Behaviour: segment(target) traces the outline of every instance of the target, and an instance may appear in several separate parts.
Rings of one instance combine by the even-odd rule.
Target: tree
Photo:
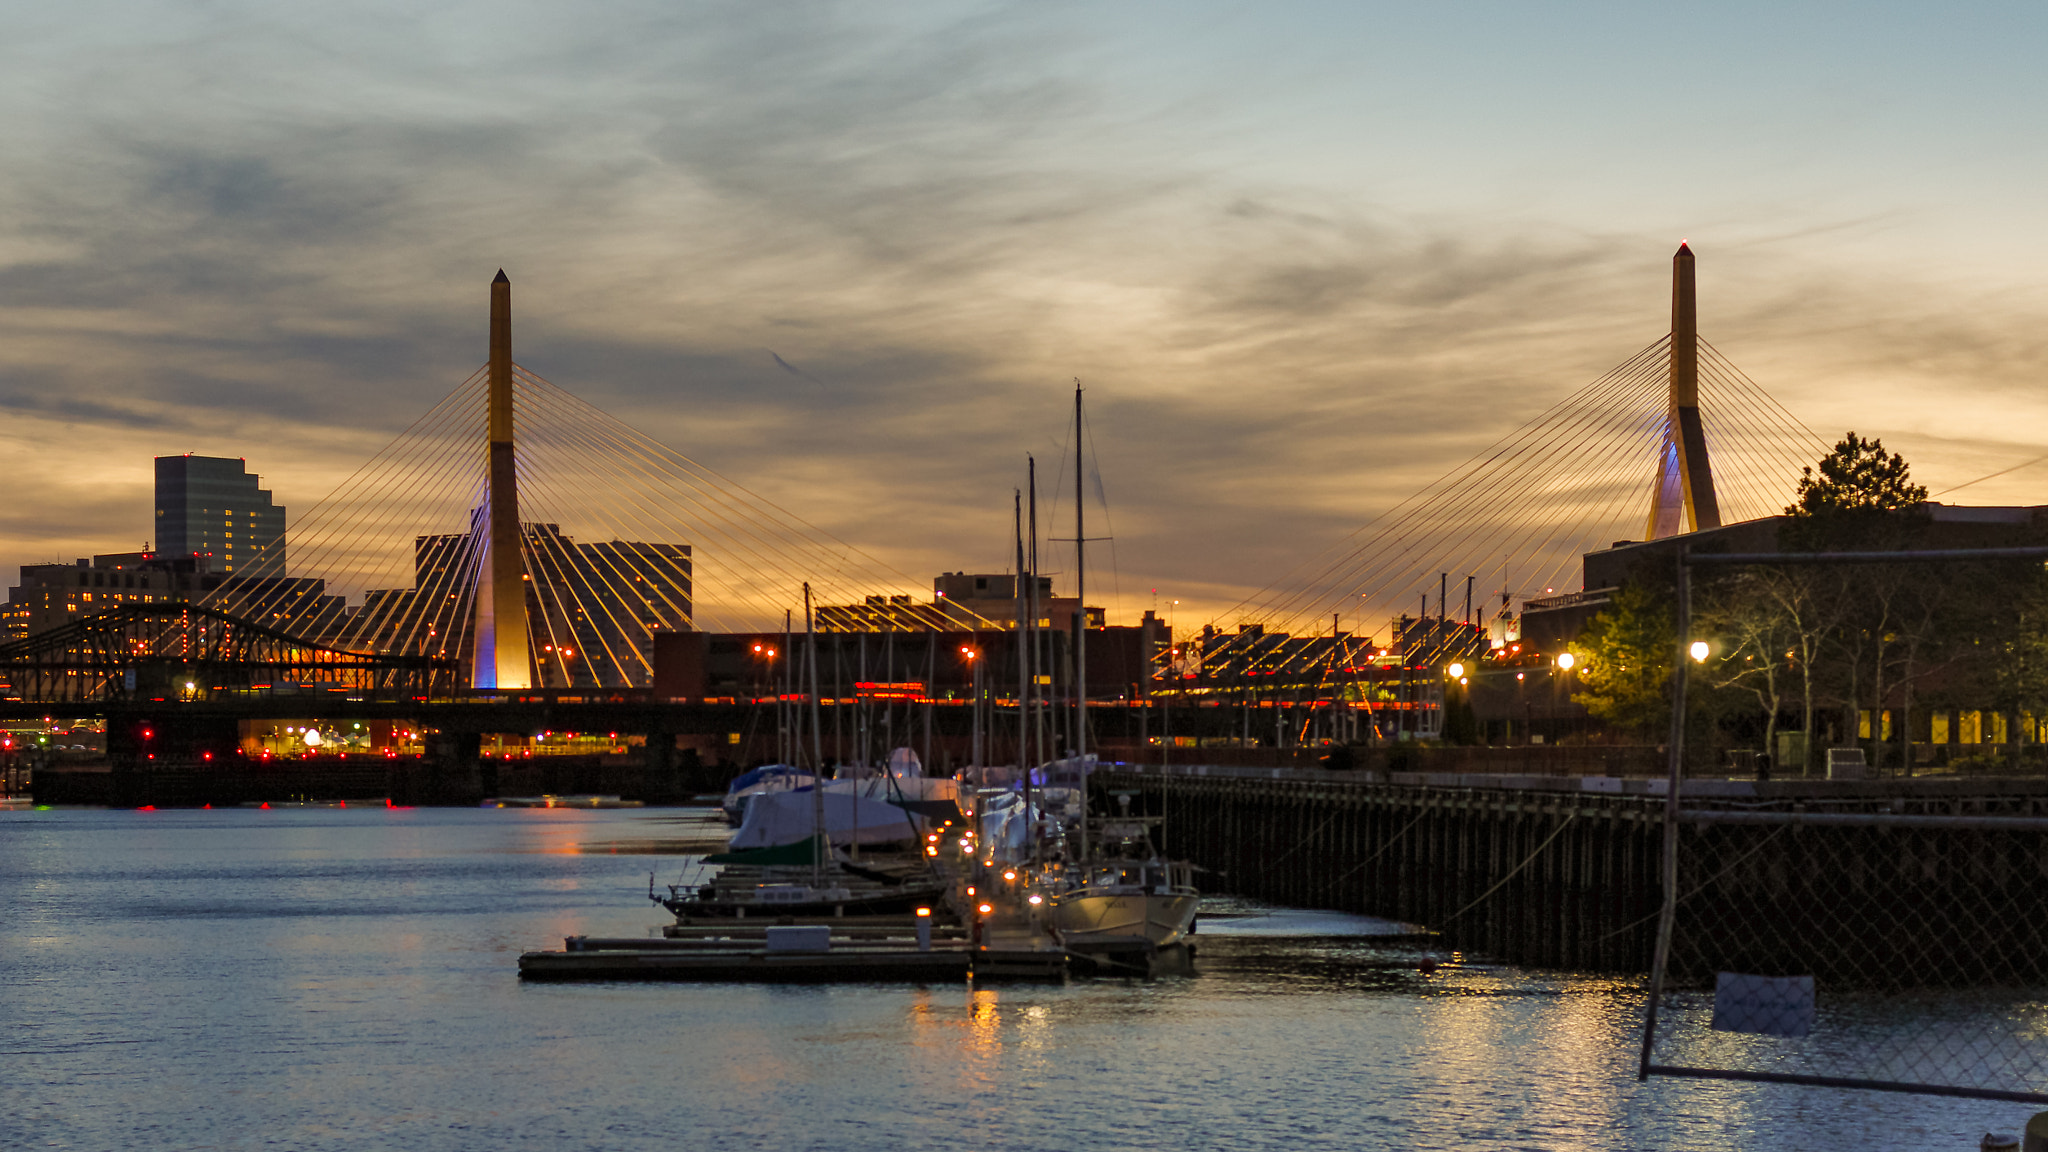
[[[1803,469],[1794,504],[1785,509],[1789,517],[1811,519],[1865,512],[1896,512],[1919,505],[1927,499],[1927,488],[1910,482],[1909,466],[1900,454],[1884,452],[1880,439],[1864,440],[1851,430],[1819,463],[1819,476],[1811,466]]]
[[[1617,592],[1608,608],[1593,618],[1578,641],[1586,657],[1578,674],[1578,699],[1595,718],[1655,740],[1669,723],[1670,703],[1667,688],[1671,675],[1676,642],[1675,625],[1670,607],[1644,584],[1630,583]]]
[[[1880,439],[1865,440],[1850,430],[1815,467],[1803,467],[1794,502],[1784,510],[1790,521],[1780,535],[1788,551],[1855,548],[1872,549],[1897,546],[1902,529],[1910,531],[1920,522],[1913,514],[1927,498],[1927,488],[1911,482],[1909,466],[1900,454],[1885,452]]]
[[[1783,570],[1761,569],[1705,585],[1698,592],[1703,603],[1697,617],[1699,631],[1720,637],[1720,658],[1709,674],[1713,688],[1748,691],[1764,714],[1763,752],[1775,756],[1777,722],[1792,671],[1802,663],[1798,654],[1817,645],[1809,620],[1811,609],[1800,576]],[[1780,765],[1781,770],[1796,768],[1804,775],[1807,766]]]
[[[1867,685],[1873,718],[1882,715],[1888,695],[1913,678],[1940,601],[1939,588],[1925,588],[1925,573],[1900,566],[1882,565],[1815,573],[1801,580],[1800,598],[1831,626],[1827,637],[1840,662],[1844,730],[1853,736]],[[1909,547],[1929,520],[1922,509],[1928,490],[1911,481],[1909,465],[1900,454],[1886,452],[1878,439],[1864,439],[1851,430],[1813,467],[1804,468],[1780,538],[1785,551],[1878,551]],[[1816,665],[1809,650],[1799,661],[1808,756],[1814,753],[1813,723]],[[1901,679],[1887,684],[1887,672],[1901,667]],[[1881,764],[1883,744],[1875,746]]]

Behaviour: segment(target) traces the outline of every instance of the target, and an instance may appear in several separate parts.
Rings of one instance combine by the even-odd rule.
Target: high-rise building
[[[634,541],[576,542],[552,523],[523,523],[526,608],[538,687],[639,687],[651,684],[655,634],[693,629],[691,546]],[[369,589],[362,607],[342,625],[335,640],[343,646],[399,654],[426,654],[468,660],[474,643],[474,585],[481,547],[480,535],[474,533],[421,536],[415,539],[415,582],[412,589]]]
[[[156,555],[165,558],[194,557],[199,570],[231,574],[269,548],[264,567],[267,572],[284,573],[285,508],[274,503],[271,491],[259,488],[260,478],[247,472],[243,459],[201,457],[189,455],[156,457],[155,491]]]

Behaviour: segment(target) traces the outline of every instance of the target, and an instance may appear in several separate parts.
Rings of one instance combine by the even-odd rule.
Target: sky
[[[288,508],[308,509],[484,361],[487,284],[501,266],[512,278],[519,363],[923,582],[938,571],[1004,571],[1026,452],[1058,472],[1076,377],[1086,385],[1101,495],[1089,581],[1120,620],[1179,601],[1177,623],[1226,620],[1235,605],[1666,332],[1671,251],[1684,239],[1698,255],[1701,334],[1818,434],[1881,436],[1936,493],[2048,453],[2047,198],[2042,138],[2048,10],[2024,5],[1771,4],[683,3],[288,6],[159,2],[0,5],[0,459],[0,568],[138,548],[150,537],[151,456],[184,452],[243,457]],[[1954,491],[1951,501],[2048,504],[2048,463]]]

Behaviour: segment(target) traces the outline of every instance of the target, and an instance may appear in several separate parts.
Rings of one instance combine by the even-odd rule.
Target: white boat
[[[1141,941],[1154,949],[1182,944],[1191,933],[1200,898],[1188,864],[1156,860],[1099,860],[1068,880],[1071,886],[1050,896],[1050,920],[1065,947],[1084,950],[1090,946],[1131,945]]]
[[[775,764],[755,768],[734,779],[730,784],[721,806],[728,824],[736,829],[743,823],[748,805],[755,796],[771,793],[787,792],[809,787],[814,781],[813,775],[806,770],[787,765]]]

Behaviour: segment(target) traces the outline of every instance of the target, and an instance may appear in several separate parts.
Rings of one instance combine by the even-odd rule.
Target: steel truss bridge
[[[242,700],[335,693],[359,699],[414,701],[447,696],[456,686],[458,662],[437,657],[352,651],[308,641],[214,608],[182,604],[129,604],[0,647],[0,678],[8,686],[4,696],[28,705],[93,705]]]

